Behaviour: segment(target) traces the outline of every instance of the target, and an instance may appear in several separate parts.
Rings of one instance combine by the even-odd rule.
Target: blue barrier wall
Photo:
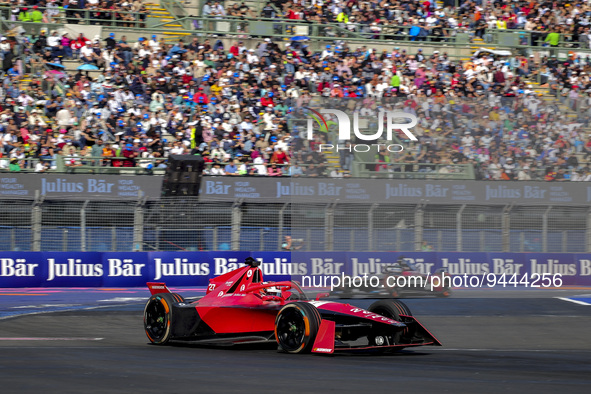
[[[144,286],[147,281],[163,281],[172,286],[206,286],[209,278],[220,275],[239,266],[248,255],[261,260],[266,280],[284,280],[292,278],[300,280],[303,275],[359,275],[379,272],[383,264],[395,262],[400,255],[413,260],[422,273],[433,273],[442,267],[453,276],[467,275],[480,277],[493,275],[498,278],[505,273],[507,280],[515,273],[518,279],[544,274],[553,275],[559,274],[563,285],[591,286],[591,254],[527,253],[482,253],[410,252],[406,253],[388,252],[232,252],[0,252],[0,287],[91,287],[112,286],[123,287]],[[487,280],[481,287],[487,287]]]

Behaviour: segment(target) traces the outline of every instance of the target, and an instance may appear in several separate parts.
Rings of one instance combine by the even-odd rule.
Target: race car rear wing
[[[149,287],[149,288],[151,295],[162,293],[171,293],[164,282],[149,282],[145,284]]]

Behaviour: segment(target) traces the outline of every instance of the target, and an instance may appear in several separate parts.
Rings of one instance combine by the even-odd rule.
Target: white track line
[[[562,352],[588,352],[591,350],[584,349],[580,350],[572,349],[568,350],[554,349],[490,349],[468,348],[442,348],[432,348],[426,349],[424,348],[415,350],[420,351],[438,352],[447,351],[458,351],[481,352]]]
[[[76,338],[72,337],[66,338],[62,338],[40,337],[3,337],[5,338],[0,337],[0,341],[100,341],[105,338]]]
[[[585,302],[568,298],[562,297],[554,297],[556,298],[565,301],[571,302],[576,304],[588,306],[591,305],[590,303]]]
[[[18,314],[0,317],[0,321],[19,317],[37,315],[53,313],[61,312],[84,311],[96,309],[101,309],[110,308],[118,306],[127,306],[132,304],[121,304],[119,305],[109,305],[93,306],[81,308],[70,309],[56,310],[46,311],[42,311],[27,313]]]

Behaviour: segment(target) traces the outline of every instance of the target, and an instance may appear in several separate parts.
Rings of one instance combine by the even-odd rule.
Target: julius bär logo
[[[359,120],[360,114],[356,111],[353,115],[353,123],[346,113],[340,110],[332,109],[321,109],[317,111],[308,107],[304,107],[311,112],[310,117],[307,121],[307,133],[306,138],[313,141],[313,129],[315,121],[321,131],[328,132],[330,127],[334,125],[338,125],[338,139],[344,141],[351,140],[351,125],[353,130],[353,134],[360,140],[367,141],[378,141],[382,136],[384,132],[384,123],[386,130],[386,140],[392,141],[394,134],[400,130],[412,141],[418,141],[417,137],[411,133],[410,128],[414,127],[418,122],[415,115],[403,112],[388,111],[380,110],[377,117],[378,129],[374,134],[365,134],[361,132],[359,125]],[[367,152],[375,145],[378,149],[382,146],[386,147],[389,152],[400,152],[404,150],[403,146],[399,144],[393,144],[375,143],[373,144],[355,144],[352,149],[357,152]],[[351,147],[344,148],[330,144],[319,144],[318,151],[329,151],[336,148],[336,152],[343,149],[351,150]],[[337,122],[329,121],[325,120],[324,114],[328,114],[333,115],[337,118]],[[399,122],[410,120],[408,124]]]

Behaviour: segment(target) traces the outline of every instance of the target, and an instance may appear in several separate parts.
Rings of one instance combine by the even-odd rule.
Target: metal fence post
[[[336,206],[337,202],[327,204],[325,216],[325,251],[332,251],[334,248],[334,207]]]
[[[418,204],[415,209],[414,226],[414,233],[415,237],[414,241],[415,247],[415,251],[421,251],[423,237],[424,215],[423,204]]]
[[[81,244],[80,245],[83,252],[87,251],[86,234],[86,209],[89,203],[89,200],[86,200],[83,205],[80,212],[80,240]]]
[[[457,242],[456,248],[458,252],[464,251],[463,250],[463,244],[462,223],[462,216],[463,212],[466,207],[466,204],[463,204],[460,208],[456,214],[456,244]]]
[[[373,250],[374,252],[374,225],[373,216],[374,210],[380,205],[376,203],[373,203],[368,212],[368,219],[367,217],[368,225],[368,251],[372,252]]]
[[[552,208],[552,206],[548,206],[548,207],[544,213],[542,219],[542,252],[547,252],[548,250],[548,215]]]
[[[13,227],[11,230],[11,234],[10,249],[11,251],[15,251],[16,249],[16,229]]]
[[[242,220],[242,211],[241,207],[243,199],[234,202],[232,209],[231,228],[231,250],[236,251],[240,250],[240,237],[241,233],[240,229]]]
[[[284,213],[285,211],[289,205],[289,203],[285,203],[279,211],[278,216],[278,235],[277,246],[277,250],[282,250],[282,246],[284,235],[283,237],[284,217]]]
[[[117,245],[117,233],[116,228],[117,227],[113,226],[111,228],[111,247],[112,251],[116,251],[118,250]]]
[[[486,250],[485,246],[486,242],[486,234],[484,230],[480,230],[479,233],[479,248],[481,251],[485,251]]]
[[[510,252],[510,212],[512,208],[512,205],[508,205],[503,208],[502,223],[502,236],[503,252]]]
[[[587,253],[591,252],[591,208],[587,210],[586,231],[586,245],[585,250]]]
[[[62,251],[68,251],[68,230],[67,228],[63,228],[62,231]]]
[[[144,227],[144,207],[146,202],[146,198],[141,195],[136,205],[134,212],[134,217],[133,240],[133,251],[143,251]]]
[[[212,237],[213,241],[213,248],[209,249],[212,250],[218,250],[218,228],[217,226],[212,229],[213,233]]]
[[[32,237],[32,246],[31,251],[41,251],[41,243],[42,221],[42,205],[44,197],[40,196],[40,192],[37,190],[35,193],[35,200],[33,204],[31,219]]]

